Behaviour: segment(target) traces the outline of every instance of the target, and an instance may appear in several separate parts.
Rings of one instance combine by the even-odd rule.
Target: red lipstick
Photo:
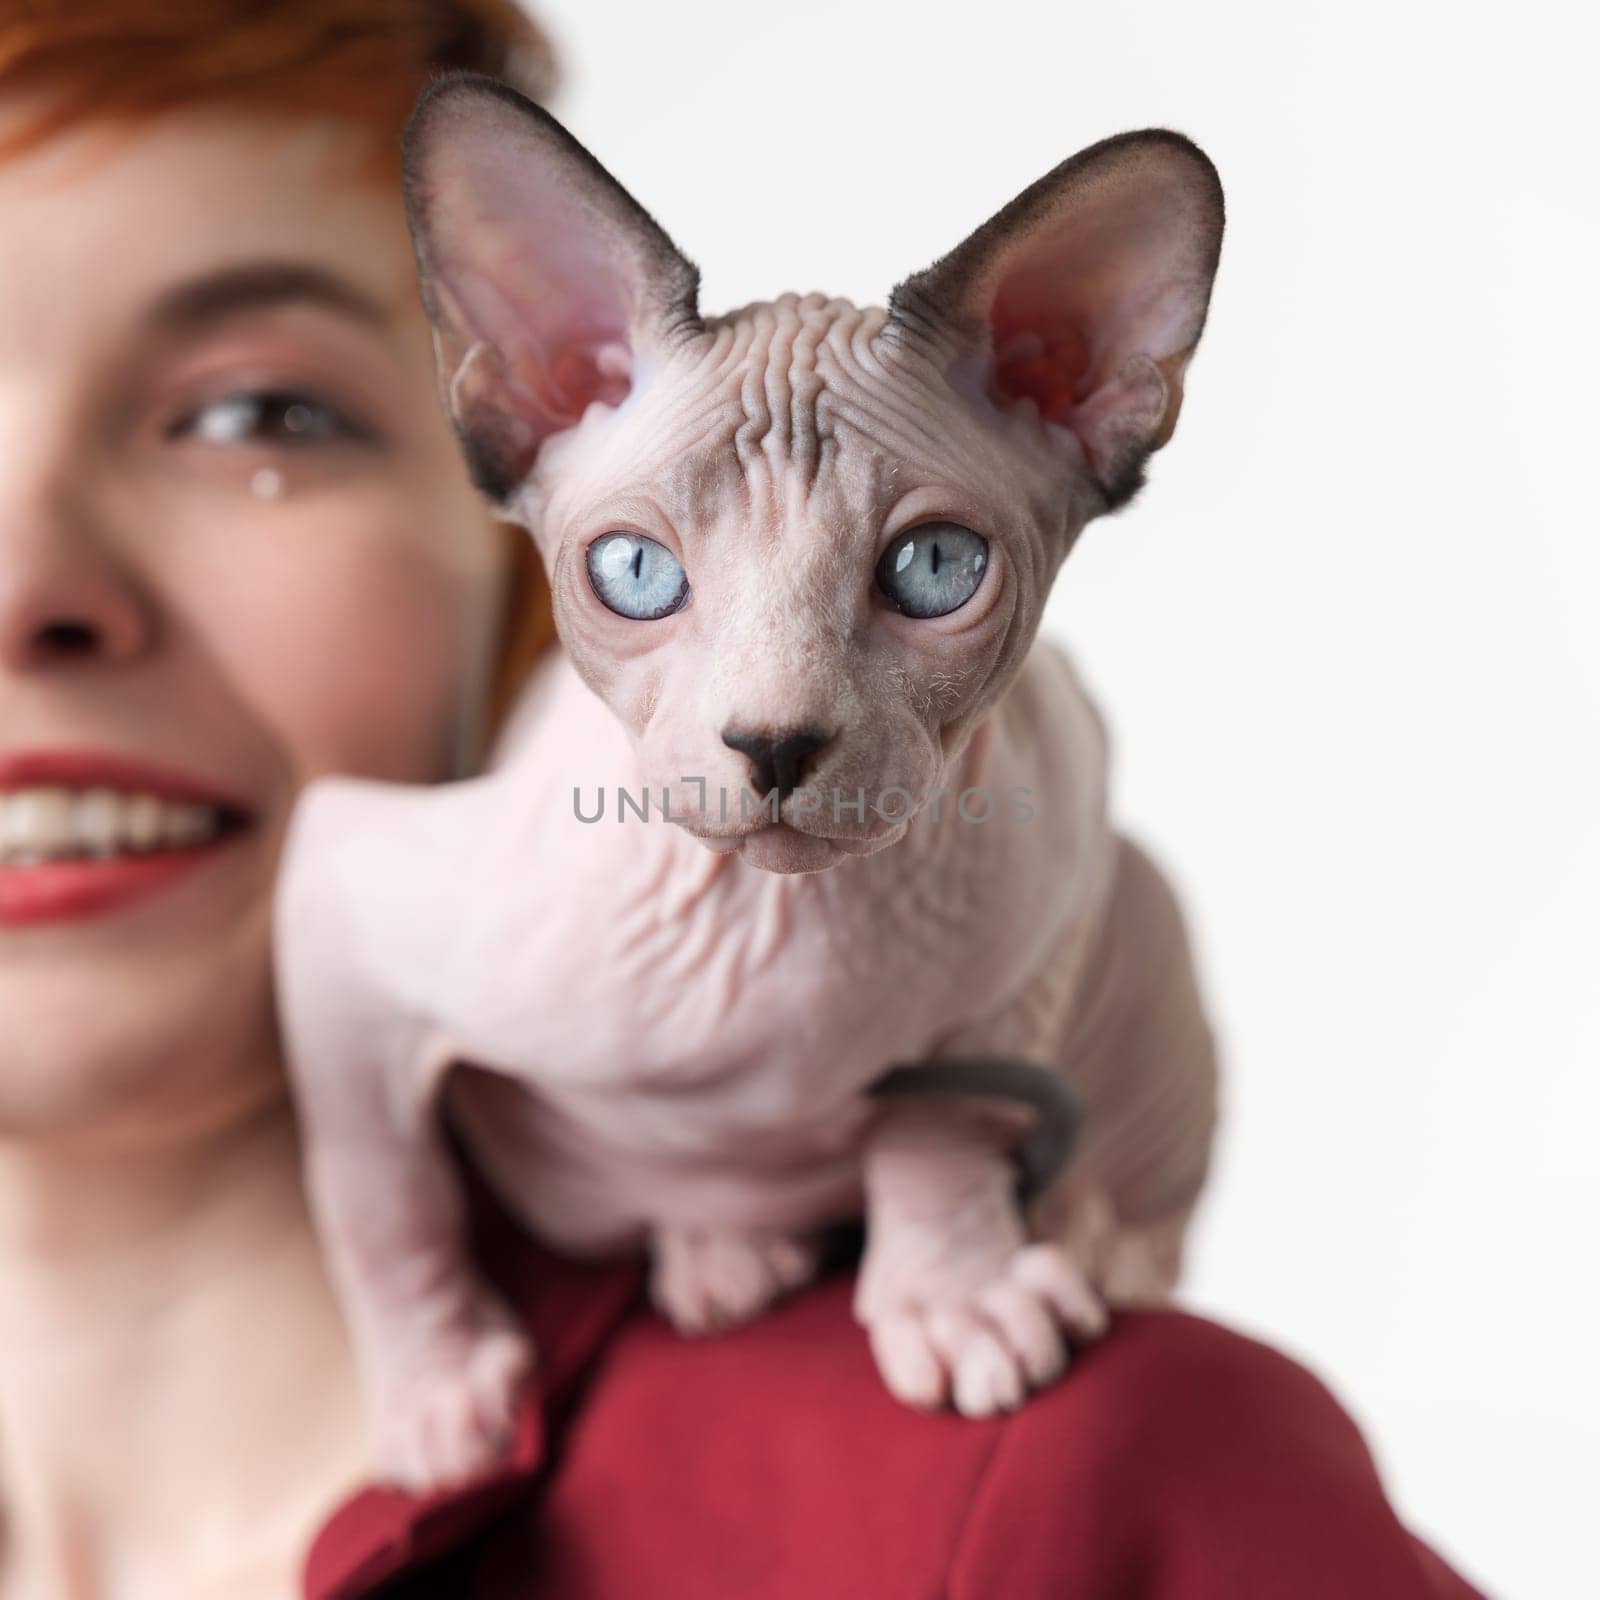
[[[0,797],[15,790],[38,787],[58,787],[79,790],[106,788],[125,793],[143,793],[171,803],[201,804],[217,808],[222,814],[223,829],[214,837],[201,842],[103,858],[79,857],[16,865],[0,862],[0,927],[17,927],[97,915],[141,899],[181,880],[226,849],[250,819],[241,801],[202,779],[131,756],[90,750],[37,749],[0,753]]]
[[[0,753],[0,793],[28,787],[58,786],[77,789],[104,787],[130,793],[143,792],[167,801],[207,804],[243,815],[247,809],[243,802],[208,783],[139,758],[113,752],[60,748],[44,748]]]

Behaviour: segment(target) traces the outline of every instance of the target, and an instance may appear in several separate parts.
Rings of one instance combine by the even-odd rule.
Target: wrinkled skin
[[[626,416],[595,408],[550,450],[548,496],[540,473],[526,512],[552,574],[559,626],[575,667],[634,737],[636,780],[658,794],[664,786],[685,828],[719,849],[736,845],[748,865],[788,872],[827,868],[903,839],[911,800],[935,786],[1017,670],[1036,631],[1048,584],[1084,511],[1062,488],[1074,456],[1069,435],[1010,439],[959,398],[924,356],[883,338],[886,313],[813,296],[745,309],[672,350]],[[920,620],[895,612],[869,582],[880,552],[899,532],[938,517],[978,529],[992,542],[984,582],[951,616]],[[643,625],[607,609],[591,587],[582,547],[610,529],[637,529],[669,546],[694,576],[692,602],[674,615]],[[814,796],[786,800],[781,830],[752,802],[741,820],[736,797],[750,777],[748,759],[722,739],[725,728],[820,727],[833,735],[804,771]],[[879,807],[846,808],[859,790],[907,792]],[[981,488],[1010,479],[1016,491],[1002,498]]]
[[[865,1210],[868,1240],[855,1302],[887,1384],[909,1403],[990,1415],[1060,1375],[1071,1338],[1094,1338],[1110,1304],[1164,1296],[1211,1148],[1216,1070],[1179,913],[1158,874],[1107,820],[1105,732],[1062,654],[1034,640],[1053,577],[1086,520],[1124,501],[1172,427],[1216,262],[1221,197],[1206,159],[1175,135],[1124,136],[1065,163],[880,309],[793,294],[708,320],[694,307],[695,272],[651,221],[546,114],[474,79],[425,98],[408,137],[408,198],[447,404],[479,484],[540,543],[567,652],[540,670],[484,778],[430,793],[350,780],[319,783],[297,810],[279,908],[281,987],[305,1113],[313,1189],[375,1403],[383,1467],[418,1486],[476,1470],[500,1447],[527,1348],[460,1252],[456,1183],[438,1131],[441,1094],[484,1173],[528,1226],[568,1251],[652,1250],[655,1299],[688,1332],[746,1319],[815,1270],[818,1226]],[[1068,1174],[1020,1210],[1008,1158],[1025,1119],[980,1096],[874,1101],[862,1092],[890,1063],[976,1055],[1022,1057],[1066,1074],[1087,1109],[1083,1142]],[[940,616],[915,616],[883,584],[879,560],[904,531],[939,524],[978,534],[985,557],[969,596]],[[605,603],[592,548],[618,531],[647,538],[682,569],[687,600],[642,620]],[[804,748],[787,766],[748,744],[800,732]],[[616,800],[650,790],[647,821]]]

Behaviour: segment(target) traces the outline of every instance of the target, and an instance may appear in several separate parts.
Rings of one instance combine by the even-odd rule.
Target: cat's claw
[[[754,1318],[776,1299],[811,1280],[817,1269],[820,1253],[816,1241],[782,1232],[752,1232],[713,1228],[661,1227],[654,1234],[650,1285],[653,1302],[681,1333],[701,1334],[731,1327]]]
[[[1055,1381],[1069,1362],[1068,1336],[1091,1340],[1104,1332],[1109,1321],[1105,1306],[1074,1259],[1057,1244],[1033,1244],[1016,1251],[997,1274],[976,1285],[941,1294],[936,1291],[877,1307],[865,1318],[876,1363],[890,1391],[906,1403],[927,1410],[952,1404],[961,1414],[979,1419],[1017,1408],[1030,1393]]]
[[[474,1320],[474,1325],[437,1338],[427,1351],[386,1365],[374,1410],[378,1419],[377,1456],[381,1475],[413,1493],[422,1494],[470,1479],[496,1466],[511,1442],[518,1393],[536,1361],[532,1342],[509,1318],[497,1314]]]

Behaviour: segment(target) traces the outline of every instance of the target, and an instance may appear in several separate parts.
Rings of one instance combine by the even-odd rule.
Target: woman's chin
[[[201,1124],[229,1120],[230,1108],[261,1097],[282,1075],[272,1029],[273,998],[268,930],[260,927],[179,947],[171,939],[148,945],[96,937],[71,948],[63,939],[37,962],[15,961],[0,965],[0,1015],[6,1019],[6,1039],[0,1047],[0,1141],[52,1139],[97,1143],[162,1142]]]

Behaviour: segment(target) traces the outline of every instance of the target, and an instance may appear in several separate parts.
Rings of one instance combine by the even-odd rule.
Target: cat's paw
[[[879,1371],[895,1397],[922,1410],[952,1404],[961,1414],[978,1419],[1017,1408],[1028,1395],[1059,1378],[1069,1361],[1068,1336],[1090,1340],[1104,1332],[1109,1319],[1101,1298],[1068,1252],[1054,1244],[1031,1244],[1016,1250],[989,1276],[950,1287],[924,1282],[915,1293],[878,1293],[858,1299],[858,1315],[865,1322]]]
[[[682,1334],[701,1334],[727,1328],[752,1319],[781,1296],[810,1281],[819,1266],[819,1247],[815,1240],[782,1232],[664,1226],[655,1230],[652,1242],[651,1295],[655,1304]]]
[[[511,1442],[519,1391],[535,1364],[535,1351],[529,1338],[498,1302],[485,1298],[447,1329],[438,1330],[425,1344],[378,1362],[372,1397],[377,1466],[382,1477],[420,1495],[476,1476],[496,1466]]]

